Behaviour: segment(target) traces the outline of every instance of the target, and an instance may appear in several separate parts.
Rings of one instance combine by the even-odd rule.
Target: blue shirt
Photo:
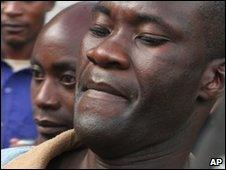
[[[32,75],[31,70],[29,68],[21,70],[17,72],[13,72],[12,68],[8,64],[1,60],[1,119],[1,148],[5,148],[9,147],[9,142],[11,138],[28,139],[35,139],[37,136],[37,132],[35,124],[32,117],[31,93],[30,87]]]

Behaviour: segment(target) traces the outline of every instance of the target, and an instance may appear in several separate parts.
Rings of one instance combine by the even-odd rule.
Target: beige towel
[[[64,152],[76,147],[79,143],[76,138],[75,131],[72,129],[62,133],[54,138],[32,148],[32,149],[25,153],[19,156],[8,163],[4,166],[4,169],[45,169],[50,161],[57,156]]]

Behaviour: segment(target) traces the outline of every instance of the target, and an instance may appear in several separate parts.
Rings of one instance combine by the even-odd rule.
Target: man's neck
[[[191,147],[191,142],[185,141],[187,137],[185,139],[184,135],[179,135],[181,136],[174,137],[164,142],[157,145],[151,146],[146,147],[139,151],[123,157],[116,159],[108,160],[100,158],[96,155],[96,161],[98,166],[104,168],[127,168],[125,169],[132,168],[138,168],[136,169],[143,168],[177,168],[183,168],[189,160],[189,156]]]
[[[66,152],[57,159],[59,161],[53,161],[57,164],[52,164],[51,166],[59,168],[92,169],[132,169],[157,169],[161,168],[172,169],[180,169],[188,167],[189,163],[189,156],[191,148],[190,145],[186,145],[186,146],[181,143],[186,142],[181,140],[176,143],[172,142],[172,139],[156,146],[147,147],[135,153],[128,155],[126,155],[120,158],[114,159],[103,159],[98,156],[91,150],[87,148],[89,151],[83,150],[87,153],[85,155],[80,153],[81,152],[77,150],[69,152]]]
[[[94,168],[108,169],[119,169],[117,168],[124,169],[147,169],[145,168],[152,169],[181,169],[185,167],[189,164],[189,152],[183,151],[184,152],[170,153],[167,155],[162,155],[159,157],[154,158],[149,154],[146,155],[142,157],[138,157],[133,159],[129,158],[126,161],[126,157],[121,160],[122,159],[114,160],[103,160],[99,158],[93,153],[95,157],[95,161]],[[92,168],[94,167],[86,167],[88,168]],[[92,161],[87,161],[90,162]]]
[[[180,130],[180,132],[173,136],[169,139],[165,141],[155,145],[148,146],[136,152],[125,155],[119,158],[113,159],[107,159],[101,158],[89,149],[84,158],[80,163],[74,164],[74,163],[78,158],[77,154],[75,157],[76,152],[68,157],[67,166],[75,168],[83,168],[90,169],[88,168],[109,169],[114,169],[119,168],[132,169],[137,168],[135,169],[152,168],[156,169],[163,168],[180,168],[178,169],[185,168],[189,163],[189,154],[195,138],[194,133],[191,133],[192,129],[187,126]]]
[[[91,151],[86,154],[95,155],[93,156],[86,156],[91,158],[95,158],[95,161],[87,161],[90,162],[97,162],[93,165],[99,168],[127,168],[125,169],[132,168],[140,169],[147,168],[184,168],[189,161],[189,156],[190,152],[195,140],[196,135],[193,128],[193,121],[194,117],[192,115],[190,120],[189,120],[179,129],[170,137],[164,141],[158,143],[158,144],[146,146],[137,150],[133,152],[117,158],[112,158],[108,159],[97,155]]]
[[[7,44],[3,44],[4,56],[4,58],[10,59],[23,60],[29,60],[31,56],[32,51],[34,46],[34,42],[35,41],[24,44],[16,46],[14,46]]]
[[[194,144],[201,126],[202,126],[206,119],[211,108],[212,104],[209,102],[206,103],[197,108],[184,125],[172,136],[166,140],[155,145],[151,145],[138,150],[138,151],[117,158],[107,159],[99,156],[87,147],[88,151],[82,159],[76,150],[71,152],[69,155],[60,157],[62,161],[62,168],[74,168],[78,169],[82,168],[89,169],[89,168],[110,169],[122,168],[129,169],[141,169],[145,168],[152,169],[166,168],[168,169],[175,168],[173,169],[189,168],[190,164],[190,153]],[[77,161],[77,164],[73,163]]]

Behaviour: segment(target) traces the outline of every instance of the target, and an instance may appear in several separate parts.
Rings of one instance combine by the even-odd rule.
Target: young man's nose
[[[11,17],[15,17],[19,16],[23,14],[23,10],[24,10],[22,6],[21,2],[17,1],[8,1],[10,2],[5,2],[5,4],[3,4],[3,7],[2,12],[6,14],[7,16]]]
[[[95,64],[100,66],[101,67],[108,68],[127,69],[128,69],[130,64],[129,59],[129,57],[126,51],[123,47],[123,46],[116,42],[116,41],[107,40],[103,42],[98,46],[87,51],[87,56],[89,60]]]
[[[57,91],[56,87],[54,86],[54,82],[48,81],[50,80],[45,80],[40,88],[37,93],[35,99],[35,104],[39,107],[43,109],[49,109],[56,110],[60,108],[60,100]]]

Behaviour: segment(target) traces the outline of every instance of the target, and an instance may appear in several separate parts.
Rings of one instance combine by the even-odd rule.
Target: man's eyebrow
[[[55,69],[59,70],[57,69],[67,70],[65,69],[75,70],[76,68],[76,64],[74,59],[68,59],[64,60],[58,61],[52,64],[52,68]],[[34,58],[32,57],[30,61],[31,65],[37,65],[42,66],[42,64]]]
[[[173,31],[173,30],[175,31],[171,25],[170,25],[166,22],[160,17],[153,15],[142,13],[138,13],[135,18],[137,24],[138,23],[153,23],[158,25],[169,31]]]
[[[107,8],[99,4],[98,4],[94,6],[92,10],[92,12],[99,12],[104,14],[108,16],[112,15],[111,14],[111,11]]]
[[[161,24],[163,22],[161,18],[157,16],[152,15],[143,13],[138,13],[135,18],[140,22],[154,22],[158,24]]]
[[[53,63],[52,66],[53,69],[63,69],[63,70],[67,69],[71,69],[75,70],[76,66],[75,60],[74,59],[72,60],[68,59],[70,60],[65,60]]]
[[[135,24],[140,23],[152,23],[158,25],[166,31],[170,33],[170,34],[174,34],[175,36],[175,33],[178,37],[179,38],[182,34],[182,32],[178,29],[175,28],[171,25],[162,19],[161,17],[154,15],[143,13],[138,13],[137,15],[136,13],[135,20]]]

